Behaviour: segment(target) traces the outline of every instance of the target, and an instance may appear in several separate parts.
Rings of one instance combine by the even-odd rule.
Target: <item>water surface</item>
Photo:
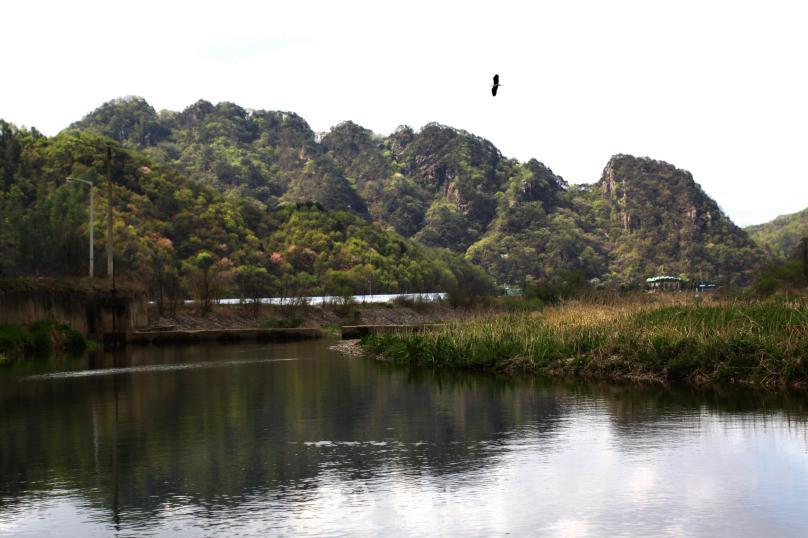
[[[495,536],[510,535],[661,535],[808,536],[808,399],[804,395],[762,394],[746,390],[700,391],[545,380],[502,379],[483,375],[415,372],[364,359],[343,357],[327,349],[328,341],[295,344],[141,347],[74,360],[33,361],[0,369],[0,535],[123,536],[174,535],[306,536],[451,535]]]

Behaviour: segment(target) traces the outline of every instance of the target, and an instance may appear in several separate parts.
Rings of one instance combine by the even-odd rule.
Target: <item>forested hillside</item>
[[[491,142],[467,132],[438,124],[428,124],[418,131],[404,125],[386,137],[348,121],[335,126],[327,133],[315,134],[303,119],[292,112],[250,111],[231,103],[197,102],[181,112],[155,111],[145,100],[135,97],[110,101],[71,126],[70,133],[86,131],[111,138],[220,192],[233,203],[259,206],[270,215],[285,203],[313,201],[327,209],[347,211],[384,229],[429,246],[446,248],[483,267],[499,282],[550,281],[571,273],[599,285],[636,286],[652,274],[665,273],[725,284],[747,283],[764,256],[760,248],[724,215],[687,172],[661,161],[618,154],[609,161],[599,181],[593,185],[570,185],[537,159],[521,162],[503,156]]]
[[[387,292],[448,290],[464,288],[472,292],[484,292],[491,286],[483,272],[449,251],[426,247],[372,223],[355,213],[328,207],[316,201],[301,201],[290,196],[268,206],[256,197],[241,195],[238,190],[218,191],[210,181],[191,179],[172,165],[154,161],[153,155],[113,145],[111,167],[114,184],[114,241],[117,277],[132,284],[150,288],[155,295],[168,294],[175,297],[194,292],[200,279],[224,292],[247,295]],[[95,182],[96,274],[103,274],[107,207],[105,155],[109,140],[92,134],[72,131],[50,138],[0,122],[0,276],[83,276],[88,270],[88,187],[65,181],[69,176]],[[123,124],[116,127],[146,143],[162,137],[159,126],[141,124],[133,131]],[[305,180],[305,165],[300,176],[293,179],[298,184]]]
[[[789,256],[796,248],[804,237],[808,237],[808,208],[799,212],[780,216],[772,221],[763,224],[750,226],[745,228],[750,237],[775,257],[784,258]]]

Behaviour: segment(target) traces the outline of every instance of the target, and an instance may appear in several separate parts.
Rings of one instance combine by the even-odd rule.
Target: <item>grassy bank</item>
[[[707,305],[663,305],[640,302],[626,302],[621,304],[599,305],[572,303],[531,313],[493,314],[448,324],[444,328],[428,333],[370,335],[361,341],[365,349],[395,362],[431,368],[449,367],[491,371],[511,371],[612,379],[643,379],[663,381],[683,381],[697,384],[720,383],[751,383],[765,386],[808,385],[808,306],[782,303],[735,303]]]
[[[0,363],[30,357],[38,357],[47,356],[55,352],[64,352],[70,354],[79,354],[86,350],[89,344],[86,338],[80,332],[49,320],[43,320],[29,326],[11,325],[0,325]]]

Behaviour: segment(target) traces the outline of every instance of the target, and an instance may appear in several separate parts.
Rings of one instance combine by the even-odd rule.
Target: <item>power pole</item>
[[[93,279],[94,273],[94,204],[93,187],[91,183],[89,187],[90,201],[90,226],[89,249],[89,277]]]
[[[111,158],[112,150],[110,145],[107,145],[106,158],[107,170],[108,192],[107,201],[108,205],[107,220],[107,242],[106,246],[107,258],[107,276],[112,279],[112,288],[115,289],[114,278],[113,241],[113,197],[112,174],[112,165]]]
[[[801,241],[802,253],[802,266],[803,274],[807,280],[808,278],[808,237],[803,237]]]

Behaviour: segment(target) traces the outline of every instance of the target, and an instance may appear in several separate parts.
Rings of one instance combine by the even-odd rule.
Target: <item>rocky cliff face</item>
[[[608,242],[611,252],[610,271],[632,278],[654,273],[685,274],[693,278],[726,282],[742,282],[750,277],[751,271],[762,262],[762,254],[746,233],[734,224],[694,180],[690,173],[665,162],[626,155],[616,155],[607,163],[596,189],[604,202],[600,217],[600,225],[608,231]]]

